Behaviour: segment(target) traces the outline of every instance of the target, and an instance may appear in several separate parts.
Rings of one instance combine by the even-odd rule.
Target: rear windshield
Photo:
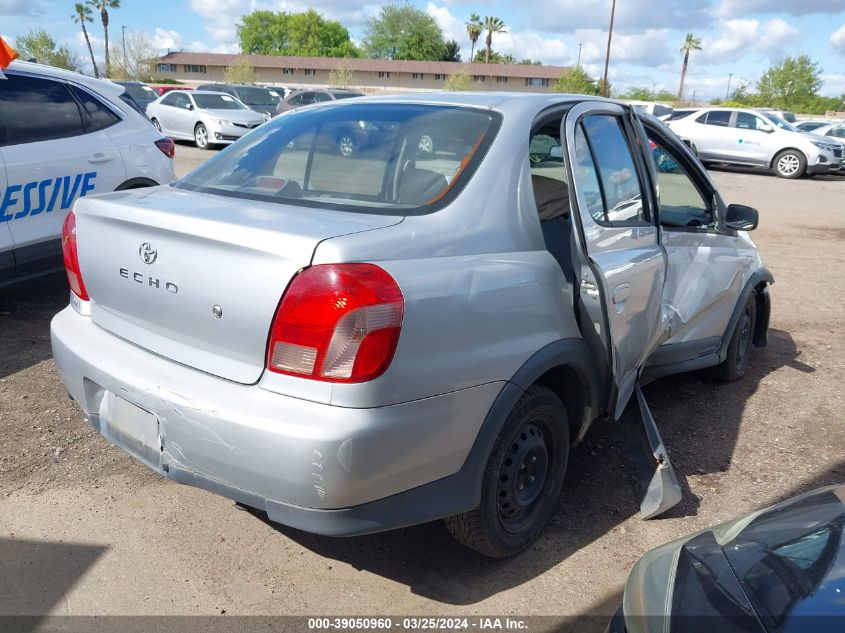
[[[390,214],[427,213],[451,199],[470,178],[494,136],[500,121],[498,114],[485,110],[446,106],[407,104],[348,104],[304,109],[285,114],[262,126],[175,183],[176,187],[223,195],[315,207]]]
[[[222,94],[208,94],[194,93],[193,97],[198,107],[202,109],[231,110],[240,110],[247,109],[242,103],[230,95]]]
[[[144,101],[155,100],[158,96],[156,92],[146,85],[132,84],[123,84],[127,93],[134,99],[138,101]]]
[[[237,91],[241,101],[249,105],[278,105],[280,98],[277,92],[265,88],[257,87],[248,87],[238,86]]]
[[[353,92],[331,92],[335,99],[343,99],[355,97],[360,97],[365,95],[363,93]]]
[[[698,110],[674,110],[670,115],[667,120],[672,121],[681,119],[686,117],[692,114]]]

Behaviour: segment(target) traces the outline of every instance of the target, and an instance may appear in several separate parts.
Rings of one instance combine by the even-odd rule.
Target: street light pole
[[[124,24],[122,27],[122,39],[123,57],[123,61],[124,71],[128,72],[128,65],[127,60],[126,49],[125,32],[127,27]]]
[[[612,0],[612,4],[608,37],[606,55],[602,85],[602,95],[609,98],[608,74],[610,53],[611,47],[612,36],[615,14],[616,0]]]
[[[729,75],[726,93],[725,100],[729,100],[730,92],[731,81],[734,73],[730,73]]]
[[[580,70],[580,66],[582,47],[582,43],[578,43],[579,48],[578,57],[577,61],[576,68]]]

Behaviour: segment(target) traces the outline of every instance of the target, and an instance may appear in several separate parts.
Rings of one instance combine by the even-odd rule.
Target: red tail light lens
[[[371,380],[383,374],[392,361],[400,334],[404,308],[404,298],[396,281],[380,267],[370,264],[328,264],[307,268],[295,277],[282,298],[270,332],[267,367],[270,371],[325,381],[353,383]]]
[[[175,156],[175,143],[172,139],[168,138],[162,138],[155,141],[155,144],[167,157],[172,158]]]
[[[77,247],[75,214],[71,210],[66,217],[62,229],[62,247],[64,263],[70,288],[81,300],[88,301],[89,297],[82,278],[79,264]]]

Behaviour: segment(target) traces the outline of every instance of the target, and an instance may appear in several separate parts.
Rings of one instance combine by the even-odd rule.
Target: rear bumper
[[[349,535],[378,531],[428,521],[471,509],[477,502],[476,476],[461,470],[486,417],[504,384],[493,383],[388,407],[353,409],[321,404],[269,392],[258,385],[245,385],[224,380],[161,358],[108,333],[69,307],[52,319],[51,331],[54,359],[69,392],[101,434],[161,474],[176,481],[204,488],[267,512],[271,520],[318,534]],[[114,426],[114,395],[153,415],[159,439],[142,446]]]

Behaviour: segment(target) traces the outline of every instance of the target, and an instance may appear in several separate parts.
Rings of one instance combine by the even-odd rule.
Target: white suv
[[[681,118],[665,122],[697,155],[702,163],[723,163],[770,169],[778,176],[786,178],[799,178],[803,176],[835,172],[839,170],[843,155],[842,144],[823,137],[802,132],[773,114],[750,109],[732,108],[709,108],[699,110]]]
[[[126,97],[124,86],[47,66],[24,62],[13,62],[5,72],[7,79],[0,81],[0,284],[60,269],[62,265],[60,237],[65,217],[77,198],[91,194],[170,183],[175,178],[173,165],[174,143],[160,134]]]

